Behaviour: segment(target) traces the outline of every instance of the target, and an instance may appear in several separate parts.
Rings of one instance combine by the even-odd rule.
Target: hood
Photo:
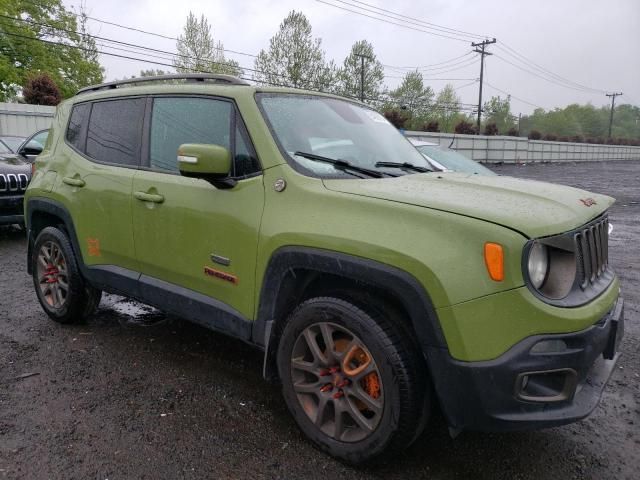
[[[440,172],[438,173],[415,174],[392,178],[355,180],[327,179],[323,181],[326,188],[333,191],[414,205],[467,216],[487,221],[513,229],[530,238],[540,237],[563,232],[579,227],[609,208],[616,201],[610,197],[570,187],[535,181],[499,176],[485,176]]]
[[[30,164],[25,161],[15,154],[0,154],[0,172],[5,174],[12,173],[16,174],[21,173],[28,174],[29,178],[31,175],[31,168]]]

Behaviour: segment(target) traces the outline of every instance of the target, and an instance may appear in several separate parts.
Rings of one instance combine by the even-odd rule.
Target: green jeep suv
[[[255,345],[264,351],[264,377],[281,383],[285,402],[302,431],[324,451],[355,464],[410,445],[424,429],[432,409],[439,405],[454,435],[463,430],[511,430],[555,426],[579,420],[594,410],[617,360],[623,329],[623,306],[618,280],[608,263],[608,210],[614,199],[572,188],[505,177],[430,171],[426,159],[380,114],[363,104],[335,96],[290,89],[255,87],[232,77],[196,74],[121,81],[88,88],[58,106],[45,150],[35,161],[35,172],[24,199],[29,235],[28,265],[40,303],[51,319],[64,323],[79,322],[92,314],[104,290],[128,296]]]

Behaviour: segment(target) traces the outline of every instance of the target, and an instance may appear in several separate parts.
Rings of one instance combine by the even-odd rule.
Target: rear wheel
[[[282,334],[278,355],[278,366],[286,403],[303,432],[322,449],[335,456],[353,463],[361,463],[389,450],[400,450],[406,447],[416,436],[427,390],[425,373],[415,349],[402,330],[385,318],[374,312],[367,312],[346,301],[330,297],[319,297],[304,302],[291,315]]]
[[[94,312],[101,298],[101,291],[92,287],[85,282],[79,271],[77,262],[69,240],[65,233],[56,227],[47,227],[40,232],[35,242],[31,261],[32,263],[33,280],[38,299],[45,312],[54,320],[61,323],[76,323],[84,320]]]

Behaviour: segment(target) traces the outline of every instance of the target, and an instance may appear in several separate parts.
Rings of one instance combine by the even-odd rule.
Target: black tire
[[[427,386],[427,374],[422,360],[413,343],[404,330],[374,309],[366,311],[347,301],[332,297],[318,297],[306,301],[297,307],[288,319],[281,336],[278,351],[277,363],[286,403],[300,428],[319,448],[333,456],[354,464],[360,464],[382,454],[402,451],[415,440],[423,425],[420,420],[430,404],[424,400],[431,393]],[[304,408],[299,395],[316,395],[320,406],[320,393],[300,394],[300,383],[296,380],[295,387],[292,375],[300,369],[292,367],[292,358],[299,353],[299,338],[322,323],[348,330],[366,349],[375,363],[376,371],[381,376],[382,406],[376,427],[364,437],[349,441],[343,441],[344,435],[340,435],[338,439],[327,433],[327,427],[317,427],[306,403]],[[333,403],[333,413],[345,410]],[[309,373],[313,377],[323,381],[316,373]],[[348,397],[346,386],[344,395],[338,401]],[[316,413],[316,420],[321,415]],[[296,362],[301,363],[298,356]],[[317,412],[322,409],[318,405]]]
[[[77,260],[67,235],[61,230],[55,227],[46,227],[40,232],[35,241],[31,261],[33,282],[39,302],[47,315],[56,322],[64,324],[81,323],[94,312],[101,298],[101,291],[90,286],[84,279],[79,270]],[[54,284],[56,288],[56,294],[52,293],[51,288],[47,289],[47,284]],[[42,272],[43,268],[54,268],[54,273]],[[47,251],[51,255],[46,262]],[[51,264],[45,267],[43,263]],[[62,291],[58,295],[57,290]]]

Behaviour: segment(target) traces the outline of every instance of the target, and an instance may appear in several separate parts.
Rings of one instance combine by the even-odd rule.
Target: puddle
[[[124,326],[133,326],[150,327],[168,322],[168,318],[167,314],[155,308],[128,298],[117,295],[104,293],[98,310],[103,312],[108,311],[115,312],[118,322]]]

